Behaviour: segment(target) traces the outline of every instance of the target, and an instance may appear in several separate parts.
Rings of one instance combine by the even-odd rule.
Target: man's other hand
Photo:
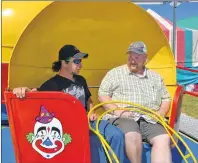
[[[17,87],[19,88],[14,88],[13,90],[13,94],[17,95],[15,96],[19,98],[24,98],[27,91],[28,92],[33,92],[38,90],[35,88],[34,87],[31,91],[31,89],[27,87]]]
[[[92,121],[95,121],[97,119],[98,115],[96,113],[92,113],[89,118],[91,122]]]

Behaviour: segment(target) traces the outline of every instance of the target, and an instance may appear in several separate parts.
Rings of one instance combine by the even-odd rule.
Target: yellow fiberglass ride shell
[[[65,1],[63,2],[53,2],[41,11],[28,25],[19,39],[13,52],[10,64],[9,87],[12,89],[19,86],[38,87],[47,79],[54,75],[51,69],[52,62],[57,60],[58,50],[65,44],[75,44],[81,51],[89,53],[89,58],[83,61],[83,68],[81,73],[87,80],[89,86],[99,86],[102,79],[107,71],[119,65],[126,63],[127,57],[126,52],[128,47],[131,42],[140,40],[146,43],[148,50],[148,56],[149,60],[147,64],[148,67],[160,73],[163,77],[167,86],[176,86],[176,68],[173,56],[168,42],[163,32],[157,22],[142,8],[130,2],[121,1],[107,2],[88,2],[84,1],[76,2],[77,1],[69,2]],[[95,103],[97,100],[97,88],[92,88],[91,90]],[[171,94],[175,93],[170,90]]]
[[[52,2],[46,1],[40,1],[35,2],[31,1],[27,2],[28,1],[2,1],[2,62],[7,63],[11,62],[10,61],[11,55],[16,44],[20,36],[23,32],[26,27],[41,10],[51,3]]]

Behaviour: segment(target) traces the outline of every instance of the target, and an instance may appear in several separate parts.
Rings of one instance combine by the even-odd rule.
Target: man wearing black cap
[[[58,61],[54,62],[52,66],[52,70],[59,73],[53,77],[45,82],[46,83],[43,83],[39,89],[39,91],[60,91],[71,94],[72,95],[76,97],[82,103],[84,107],[88,110],[88,103],[92,103],[91,99],[90,98],[91,95],[87,85],[86,81],[82,76],[78,75],[82,67],[82,59],[87,58],[89,54],[83,53],[81,53],[75,46],[71,45],[65,45],[60,49],[59,54]]]
[[[82,59],[87,58],[89,54],[85,53],[81,53],[75,46],[71,45],[65,45],[60,49],[59,54],[58,60],[52,64],[52,69],[54,72],[58,72],[58,74],[43,83],[39,89],[30,89],[26,87],[16,88],[12,91],[17,97],[21,98],[25,97],[25,92],[34,91],[61,91],[70,94],[75,97],[80,101],[87,111],[88,111],[90,107],[93,107],[93,103],[91,99],[91,94],[88,88],[85,78],[79,75],[78,75],[82,67]],[[121,163],[123,162],[124,158],[124,136],[122,132],[117,128],[110,124],[106,121],[101,121],[99,126],[100,132],[107,140],[118,157]],[[106,157],[98,138],[93,132],[90,132],[91,150],[92,161],[95,163],[106,163],[107,161]],[[94,121],[96,118],[96,114],[92,114],[89,120]],[[95,122],[92,122],[92,125],[95,126]]]
[[[81,101],[81,102],[87,111],[88,109],[88,103],[92,104],[92,102],[90,98],[91,95],[87,85],[86,81],[82,76],[78,75],[82,67],[82,62],[81,64],[82,59],[87,58],[88,56],[89,55],[85,53],[81,53],[75,46],[71,45],[66,45],[61,48],[59,52],[58,61],[53,62],[52,66],[52,70],[59,73],[42,84],[40,88],[36,89],[35,88],[31,90],[29,88],[25,87],[15,88],[13,92],[17,97],[22,98],[25,96],[25,92],[34,91],[38,91],[36,90],[43,91],[60,91],[71,94]],[[95,120],[95,116],[94,116],[90,118],[94,118],[90,120]]]

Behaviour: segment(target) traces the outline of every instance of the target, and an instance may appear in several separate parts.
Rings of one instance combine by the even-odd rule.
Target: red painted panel
[[[194,92],[184,91],[184,93],[195,97],[198,97],[198,93]]]
[[[88,121],[86,112],[84,108],[78,100],[72,96],[64,93],[58,92],[35,92],[27,93],[27,99],[18,99],[10,92],[5,92],[6,103],[7,107],[8,117],[13,141],[17,163],[40,163],[38,162],[47,163],[90,163],[90,149],[89,136]]]
[[[179,126],[174,125],[179,122],[180,117],[181,113],[181,108],[183,96],[184,89],[183,86],[178,86],[176,89],[175,94],[173,100],[171,113],[169,122],[169,126],[174,129],[177,130],[176,126],[177,127]],[[170,133],[172,133],[171,130]]]
[[[8,68],[9,64],[7,63],[3,63],[1,64],[2,66],[2,70],[1,75],[2,73],[2,79],[1,77],[2,83],[1,81],[2,85],[1,88],[2,86],[1,93],[2,101],[4,104],[4,93],[3,93],[6,89],[8,86]]]
[[[179,66],[175,66],[179,69],[185,70],[188,71],[198,73],[198,70],[188,68]]]

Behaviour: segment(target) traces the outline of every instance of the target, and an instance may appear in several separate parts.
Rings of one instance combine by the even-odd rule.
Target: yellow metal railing
[[[192,157],[192,161],[193,159],[194,163],[197,163],[197,161],[194,155],[188,146],[185,142],[174,129],[173,129],[164,121],[163,117],[162,117],[151,109],[148,108],[131,102],[114,101],[111,101],[107,102],[101,103],[95,106],[91,109],[90,110],[88,114],[88,119],[90,116],[91,112],[95,110],[97,108],[106,104],[118,103],[123,104],[127,104],[132,106],[132,107],[136,106],[144,110],[141,110],[140,110],[137,108],[119,108],[111,109],[106,111],[98,117],[96,124],[96,129],[93,129],[90,124],[90,121],[89,123],[89,127],[99,138],[102,143],[104,150],[107,156],[110,163],[112,163],[112,161],[111,156],[110,156],[108,151],[110,151],[112,155],[112,156],[116,163],[120,163],[120,162],[116,155],[110,146],[101,134],[100,135],[99,128],[99,123],[103,116],[106,114],[115,110],[119,110],[136,111],[145,114],[146,114],[153,118],[162,124],[165,129],[170,137],[173,143],[177,149],[181,156],[185,162],[186,163],[188,163],[187,158]],[[184,155],[179,147],[173,137],[170,133],[169,130],[181,141],[189,153],[190,154]]]

